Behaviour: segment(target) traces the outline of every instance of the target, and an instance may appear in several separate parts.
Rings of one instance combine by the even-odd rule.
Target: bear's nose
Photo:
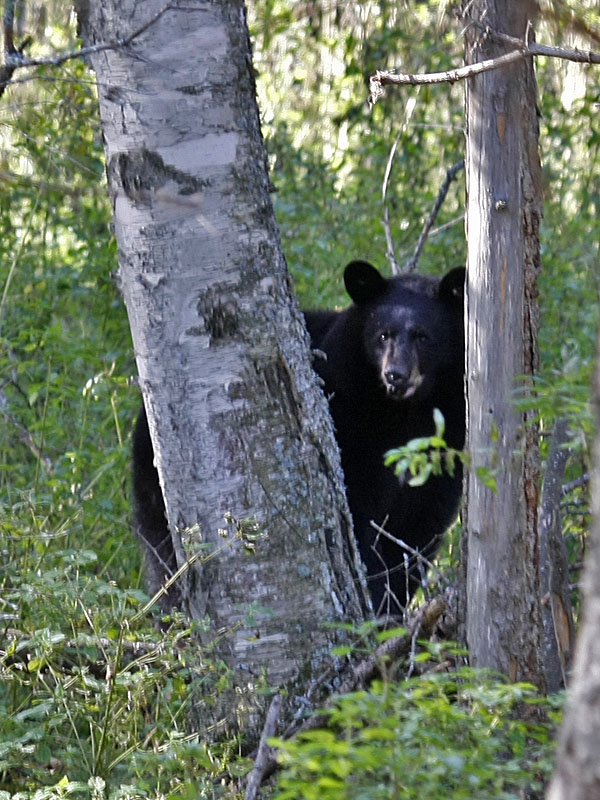
[[[384,377],[388,385],[395,390],[405,388],[408,384],[408,376],[402,372],[396,369],[385,370]]]

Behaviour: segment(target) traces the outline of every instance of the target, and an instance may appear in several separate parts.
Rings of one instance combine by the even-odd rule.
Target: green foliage
[[[448,167],[461,159],[464,149],[461,88],[418,88],[392,93],[372,110],[368,109],[366,79],[378,68],[402,64],[417,70],[444,70],[462,57],[460,41],[440,14],[440,3],[371,6],[347,3],[344,10],[316,5],[312,14],[303,4],[273,0],[251,4],[251,29],[254,35],[259,98],[263,114],[263,129],[270,156],[271,176],[277,190],[274,201],[286,253],[301,298],[307,308],[346,302],[341,277],[344,265],[354,258],[367,258],[385,269],[386,243],[382,221],[383,178],[395,138],[399,137],[387,190],[387,200],[397,261],[402,265],[410,258],[423,224],[432,207]],[[450,192],[436,225],[442,229],[430,239],[422,258],[423,269],[439,275],[465,260],[462,214],[463,175]]]
[[[483,673],[464,668],[453,674],[432,673],[395,684],[377,682],[367,691],[357,692],[338,698],[332,708],[325,711],[328,727],[301,733],[295,741],[275,740],[282,769],[274,796],[278,800],[396,800],[400,798],[426,800],[470,798],[502,800],[517,800],[526,791],[539,793],[551,770],[553,750],[552,722],[538,722],[542,709],[555,724],[556,716],[550,701],[542,701],[531,686],[499,682]]]
[[[162,634],[142,618],[132,621],[141,608],[139,553],[130,531],[128,488],[130,430],[140,397],[132,379],[135,367],[125,311],[112,276],[117,268],[93,76],[78,62],[37,69],[35,81],[13,84],[0,101],[0,625],[0,800],[18,793],[19,800],[71,797],[219,797],[230,791],[229,773],[246,765],[236,761],[235,742],[212,746],[188,734],[184,722],[193,689],[200,686],[207,705],[229,681],[222,664],[207,651],[191,662],[186,623],[176,618]],[[283,243],[303,306],[346,305],[341,276],[349,259],[363,257],[385,265],[382,180],[397,137],[386,199],[398,263],[408,260],[447,170],[464,155],[462,86],[394,89],[371,113],[366,104],[368,74],[393,65],[412,71],[443,70],[462,61],[462,41],[445,2],[386,4],[295,3],[290,0],[256,0],[250,7],[261,105]],[[286,772],[279,791],[288,797],[312,796],[393,797],[393,785],[420,797],[503,797],[547,774],[548,748],[545,731],[517,720],[513,702],[532,698],[528,689],[509,689],[464,672],[455,677],[432,676],[344,697],[330,713],[331,730],[285,746]],[[538,59],[541,143],[546,187],[540,286],[542,366],[534,408],[545,433],[559,414],[568,416],[575,450],[569,478],[588,468],[592,429],[589,396],[600,285],[597,227],[600,198],[600,124],[592,69]],[[452,187],[421,259],[421,270],[439,274],[464,261],[463,177]],[[45,35],[57,49],[76,44],[65,3],[46,3],[35,20],[33,55],[47,54]],[[443,430],[436,438],[397,455],[416,478],[434,470],[430,452],[444,459]],[[578,558],[587,525],[585,490],[580,490],[564,523],[574,558]],[[539,38],[560,45],[561,21],[545,17]],[[591,2],[570,4],[598,26]],[[244,539],[249,548],[257,531],[247,530]]]
[[[196,637],[204,627],[175,616],[161,633],[140,611],[147,599],[140,590],[123,590],[98,575],[98,558],[92,550],[58,549],[53,541],[32,537],[26,540],[13,538],[0,577],[4,609],[13,609],[11,626],[4,629],[4,650],[0,658],[0,784],[6,791],[20,791],[19,798],[38,797],[34,790],[46,785],[48,797],[72,794],[94,797],[93,782],[102,781],[107,791],[96,796],[123,795],[123,786],[135,785],[135,797],[188,796],[192,788],[197,792],[209,786],[231,756],[230,745],[210,746],[187,732],[186,723],[191,704],[201,700],[208,708],[228,682],[228,670],[209,650],[203,652]]]
[[[385,457],[385,466],[394,466],[395,473],[399,476],[411,474],[408,485],[413,486],[422,486],[431,475],[439,475],[443,473],[454,474],[456,460],[465,461],[465,454],[461,451],[448,447],[444,439],[445,423],[442,413],[436,408],[434,414],[435,434],[428,437],[422,437],[411,440],[401,447],[390,450]]]

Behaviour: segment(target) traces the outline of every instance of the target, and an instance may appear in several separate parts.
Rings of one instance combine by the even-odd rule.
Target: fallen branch
[[[272,761],[275,761],[273,748],[268,745],[267,740],[275,735],[278,720],[283,700],[282,696],[278,694],[274,696],[269,708],[266,718],[253,768],[248,778],[246,791],[244,796],[244,800],[255,800],[259,789],[265,776],[266,771]]]
[[[318,710],[301,724],[295,721],[289,725],[282,737],[286,739],[316,728],[321,725],[323,716],[338,697],[364,687],[380,673],[383,664],[395,661],[410,654],[413,641],[417,638],[429,638],[440,618],[447,608],[446,600],[441,596],[437,596],[428,603],[421,607],[405,629],[405,633],[383,642],[371,656],[354,665],[352,671],[342,682],[334,695],[330,696],[323,709]],[[277,766],[274,757],[272,767]]]
[[[420,608],[402,635],[390,639],[382,643],[371,656],[353,666],[352,672],[344,679],[334,695],[330,696],[323,709],[318,710],[302,723],[295,719],[281,735],[281,739],[290,739],[302,733],[316,728],[323,723],[323,716],[338,697],[364,686],[380,673],[384,662],[392,662],[410,654],[413,642],[417,637],[428,638],[432,633],[436,625],[447,608],[446,600],[439,596]],[[281,705],[281,699],[278,694],[273,700],[268,712],[259,746],[254,757],[255,765],[248,779],[247,788],[244,800],[253,800],[260,785],[272,775],[277,768],[276,751],[266,744],[266,740],[275,734],[271,731],[276,724]],[[253,794],[250,794],[250,781],[256,770],[257,787],[252,786]],[[261,753],[263,741],[265,745]]]

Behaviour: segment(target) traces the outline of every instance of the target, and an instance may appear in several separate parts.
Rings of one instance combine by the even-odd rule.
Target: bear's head
[[[369,262],[353,261],[346,268],[344,275],[345,286],[355,305],[356,313],[362,324],[363,353],[388,397],[397,401],[422,402],[449,375],[461,376],[463,371],[463,303],[465,270],[462,266],[452,270],[440,280],[432,277],[408,274],[386,279]]]

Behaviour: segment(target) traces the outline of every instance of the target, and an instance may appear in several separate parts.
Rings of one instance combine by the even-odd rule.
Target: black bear
[[[379,615],[400,613],[416,587],[419,571],[415,557],[372,527],[371,521],[425,556],[432,557],[441,537],[457,513],[462,487],[462,466],[456,463],[454,474],[432,475],[422,487],[408,486],[408,477],[398,477],[384,463],[384,453],[413,439],[434,434],[434,409],[438,407],[445,419],[445,441],[450,448],[462,449],[465,435],[463,304],[465,269],[457,267],[440,280],[432,277],[408,274],[386,279],[368,262],[353,261],[345,268],[344,282],[353,304],[342,312],[306,311],[305,317],[313,348],[318,350],[313,364],[324,383],[340,449],[349,505],[375,611]],[[406,557],[410,561],[408,574],[405,569]]]
[[[454,475],[431,476],[424,486],[412,487],[384,464],[384,453],[415,438],[434,434],[433,410],[438,407],[445,418],[445,438],[449,447],[461,449],[465,432],[463,316],[464,267],[453,270],[440,280],[429,276],[402,275],[387,280],[368,262],[353,261],[346,268],[343,281],[354,304],[344,311],[304,311],[304,315],[315,353],[314,367],[322,379],[329,402],[341,454],[349,505],[375,611],[379,613],[399,614],[416,586],[417,571],[414,559],[405,572],[405,550],[376,531],[371,521],[426,556],[433,555],[440,538],[456,514],[462,487],[462,472],[458,463]],[[176,570],[176,560],[166,521],[145,411],[142,407],[135,429],[133,444],[133,489],[136,532],[145,547],[148,587],[154,592],[165,578]],[[165,610],[179,603],[175,586],[160,603]]]
[[[173,575],[177,568],[176,557],[166,519],[164,503],[157,470],[154,465],[154,453],[145,409],[142,404],[134,430],[132,451],[133,477],[134,529],[142,544],[145,563],[145,578],[149,590],[153,595],[167,579]],[[165,612],[179,605],[179,594],[176,584],[170,588],[168,593],[161,598],[160,605]]]

